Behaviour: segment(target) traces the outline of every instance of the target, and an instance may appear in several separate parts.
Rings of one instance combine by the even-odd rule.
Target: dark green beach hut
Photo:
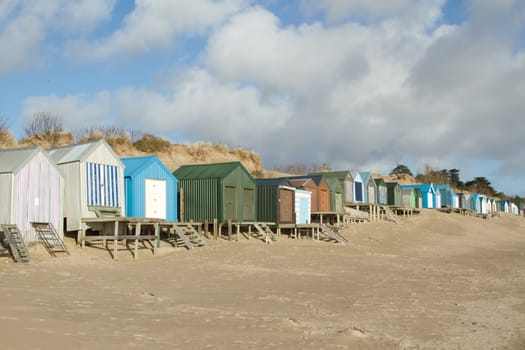
[[[340,213],[344,212],[344,200],[343,196],[344,194],[344,190],[341,184],[338,179],[334,178],[326,178],[327,183],[329,187],[331,196],[331,211],[334,212]]]
[[[225,163],[187,165],[180,167],[173,173],[179,181],[180,209],[181,221],[200,221],[217,219],[220,223],[230,220],[235,222],[248,221],[255,221],[256,215],[256,183],[252,176],[240,162],[229,162]]]
[[[387,189],[387,199],[388,205],[392,205],[398,207],[402,206],[402,197],[401,188],[398,182],[385,182]]]

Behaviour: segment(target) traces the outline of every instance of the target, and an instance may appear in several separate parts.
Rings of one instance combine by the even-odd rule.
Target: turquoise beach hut
[[[178,206],[177,202],[178,180],[160,160],[157,156],[138,157],[122,158],[121,160],[125,167],[124,174],[126,210],[126,216],[131,217],[138,217],[157,218],[166,220],[170,222],[176,222],[178,217]]]

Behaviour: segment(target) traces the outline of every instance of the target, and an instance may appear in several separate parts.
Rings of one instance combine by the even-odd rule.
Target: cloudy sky
[[[387,173],[399,162],[419,173],[427,164],[437,169],[460,168],[463,181],[485,175],[500,192],[525,195],[525,122],[525,0],[113,0],[0,0],[0,115],[8,119],[17,139],[24,136],[24,128],[35,112],[49,112],[62,118],[65,129],[74,130],[84,126],[118,126],[163,136],[174,142],[210,141],[248,148],[260,154],[266,167],[298,163],[314,164],[327,163],[335,169],[358,169]]]

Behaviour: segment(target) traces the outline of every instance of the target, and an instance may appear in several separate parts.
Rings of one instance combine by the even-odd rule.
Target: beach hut
[[[178,206],[177,201],[178,180],[160,160],[157,156],[138,157],[122,158],[121,160],[125,167],[124,173],[126,213],[126,217],[153,218],[157,218],[166,220],[170,222],[176,222],[178,218]]]
[[[326,180],[323,175],[308,175],[306,176],[296,176],[287,178],[290,182],[292,186],[301,189],[307,190],[312,192],[311,209],[312,212],[330,212],[331,210],[330,189]]]
[[[355,202],[354,193],[354,179],[352,173],[349,171],[330,171],[326,172],[315,172],[308,175],[323,175],[327,179],[334,178],[332,179],[337,179],[340,183],[343,189],[343,196],[344,204],[351,204]]]
[[[441,194],[440,192],[436,190],[434,194],[434,202],[433,207],[436,208],[441,208]]]
[[[125,215],[124,180],[124,165],[104,139],[55,148],[49,150],[49,154],[61,170],[64,177],[64,214],[66,231],[78,231],[82,230],[81,219],[96,217],[101,211],[110,212],[116,215]]]
[[[412,188],[420,190],[422,199],[421,202],[421,208],[434,208],[435,203],[435,199],[434,198],[436,193],[432,183],[427,183],[429,184],[418,184],[406,185],[402,185],[401,188]]]
[[[454,203],[453,201],[454,197],[452,189],[450,185],[448,184],[437,184],[433,186],[437,189],[435,190],[440,193],[441,205],[438,207],[450,207],[450,208],[454,207]]]
[[[359,172],[353,172],[352,175],[354,179],[354,194],[353,192],[354,198],[354,203],[362,203],[365,201],[365,197],[364,193],[365,189],[363,181]]]
[[[306,177],[293,177],[287,178],[292,186],[302,190],[306,190],[311,192],[311,212],[330,212],[330,190],[326,181],[322,176],[308,176]]]
[[[390,205],[400,207],[401,205],[401,188],[398,182],[386,182],[387,190],[387,204]]]
[[[0,224],[16,224],[25,243],[36,242],[38,238],[30,222],[43,222],[52,224],[59,236],[63,237],[63,188],[64,182],[61,172],[54,162],[41,147],[31,147],[27,148],[0,149],[0,202]]]
[[[363,182],[364,197],[364,201],[365,203],[374,204],[377,202],[377,191],[376,184],[373,177],[371,172],[360,172],[361,178]]]
[[[387,187],[385,182],[382,178],[378,178],[376,179],[375,179],[377,191],[377,203],[381,205],[387,205],[388,203],[388,192]]]
[[[472,208],[475,212],[480,214],[487,213],[487,200],[486,196],[481,194],[476,193],[472,193],[471,196],[472,204],[473,208]]]
[[[401,203],[403,207],[412,208],[418,208],[419,202],[418,198],[417,197],[417,193],[415,188],[401,188]]]
[[[498,202],[497,200],[498,210],[499,211],[503,213],[509,213],[509,202],[506,200],[499,200]]]
[[[180,217],[182,221],[203,221],[216,219],[220,222],[226,222],[231,219],[233,222],[256,221],[256,183],[252,176],[240,162],[228,162],[224,163],[185,165],[180,167],[173,173],[179,181],[180,205]]]
[[[453,208],[464,208],[464,194],[460,192],[454,192],[453,201]]]
[[[264,222],[272,222],[278,224],[282,224],[295,223],[295,188],[290,186],[288,181],[284,179],[256,179],[257,193],[257,221]]]
[[[330,191],[330,207],[332,212],[340,213],[344,212],[344,201],[343,196],[344,190],[337,178],[326,178],[326,181],[329,187]]]
[[[311,200],[312,192],[307,190],[295,189],[295,214],[296,218],[295,223],[298,224],[311,224]]]
[[[473,194],[469,193],[464,193],[463,195],[464,201],[463,199],[464,205],[463,209],[464,208],[469,209],[473,211],[475,211],[476,210],[475,201],[473,197]]]

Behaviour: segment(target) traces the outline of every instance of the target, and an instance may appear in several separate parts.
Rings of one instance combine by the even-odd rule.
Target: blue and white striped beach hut
[[[121,159],[125,167],[124,174],[126,209],[126,217],[155,218],[163,219],[171,222],[176,222],[178,217],[177,192],[178,194],[178,180],[160,160],[157,156],[146,156],[142,157],[130,157]]]
[[[111,210],[125,216],[124,179],[124,165],[104,139],[99,140],[55,148],[49,150],[49,154],[61,170],[64,177],[64,205],[65,231],[78,231],[82,229],[81,218],[97,217],[97,209]]]

